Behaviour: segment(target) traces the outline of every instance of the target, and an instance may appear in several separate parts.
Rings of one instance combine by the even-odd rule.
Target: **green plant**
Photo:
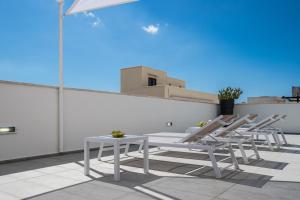
[[[205,126],[207,123],[208,122],[202,121],[199,122],[198,123],[197,121],[196,126],[201,127]]]
[[[243,92],[240,88],[236,88],[226,87],[228,88],[221,89],[218,94],[219,101],[220,100],[231,100],[238,99]]]
[[[112,133],[111,133],[114,138],[120,138],[124,137],[124,133],[119,130],[113,130]]]

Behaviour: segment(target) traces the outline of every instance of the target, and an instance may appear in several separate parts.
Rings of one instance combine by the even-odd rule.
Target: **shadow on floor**
[[[121,176],[122,176],[121,181],[117,182],[113,182],[111,176],[102,177],[96,180],[97,181],[99,181],[116,185],[129,188],[134,190],[138,192],[142,192],[141,191],[136,189],[137,186],[142,186],[143,188],[164,196],[170,198],[170,199],[179,200],[179,199],[169,195],[153,189],[154,188],[149,188],[144,185],[157,180],[163,178],[163,177],[158,176],[151,174],[139,174],[127,171],[124,170],[124,171]],[[142,193],[147,195],[153,198],[153,196],[146,193]]]
[[[214,172],[212,168],[207,166],[202,166],[190,164],[185,164],[173,162],[153,160],[149,160],[150,168],[152,170],[160,171],[179,174],[185,175],[189,175],[198,177],[203,178],[216,179]],[[228,182],[233,183],[255,187],[263,187],[272,177],[270,176],[262,175],[240,171],[225,170],[222,172],[223,176],[220,180]],[[123,161],[122,160],[121,165],[129,166],[133,167],[142,168],[143,166],[143,159],[137,158],[132,158],[134,159]]]
[[[207,154],[203,154],[186,152],[181,152],[169,151],[167,152],[157,153],[156,155],[172,157],[179,158],[183,158],[199,160],[204,160],[208,161],[210,160],[208,155]],[[260,159],[261,160],[253,159],[249,159],[249,164],[247,165],[259,167],[273,169],[277,169],[282,170],[289,164],[284,162],[271,161]],[[217,155],[216,156],[217,161],[223,160],[220,162],[231,163],[231,159],[227,156]],[[243,161],[243,160],[240,156],[237,160],[239,164],[244,164]]]
[[[78,152],[76,153],[68,153],[56,156],[51,156],[43,158],[31,159],[30,159],[23,161],[19,161],[2,164],[0,164],[0,176],[5,175],[22,172],[32,170],[48,167],[61,165],[71,163],[78,163],[83,160],[83,152]],[[92,150],[90,153],[90,159],[96,158],[98,153],[98,150]],[[113,155],[113,154],[112,150],[108,151],[104,151],[103,154],[104,157]],[[132,144],[129,151],[137,151],[138,147],[139,146],[133,145]],[[121,149],[121,153],[124,152],[124,149]]]
[[[103,194],[105,197],[105,192],[110,193],[104,198],[107,199],[111,199],[110,197],[112,192],[118,193],[123,192],[130,192],[134,191],[145,196],[150,197],[145,199],[161,199],[154,196],[153,197],[153,193],[155,193],[162,196],[166,199],[171,199],[178,200],[180,199],[165,193],[146,186],[147,184],[165,177],[158,176],[151,174],[145,174],[135,173],[123,170],[120,181],[114,181],[111,175],[99,178],[86,182],[66,187],[55,190],[37,195],[25,199],[35,199],[39,200],[44,199],[58,199],[59,195],[63,191],[76,195],[82,199],[103,199]],[[138,196],[137,198],[133,196],[133,199],[144,199],[142,196]],[[128,190],[121,189],[121,187],[130,189]],[[116,199],[122,199],[121,197]],[[97,192],[99,194],[97,197]]]

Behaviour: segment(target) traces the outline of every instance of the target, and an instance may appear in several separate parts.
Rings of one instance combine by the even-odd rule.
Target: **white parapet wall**
[[[272,114],[286,114],[287,116],[286,120],[283,122],[278,122],[278,123],[274,125],[282,128],[284,132],[291,133],[295,133],[300,134],[300,104],[292,103],[288,103],[284,104],[241,104],[235,105],[235,113],[241,115],[245,115],[249,113],[259,114],[258,120],[259,120]]]
[[[149,97],[142,97],[123,95],[116,93],[101,92],[97,91],[73,89],[65,89],[64,98],[65,98],[64,107],[64,151],[83,150],[83,138],[89,136],[104,135],[108,134],[114,129],[123,131],[128,134],[139,134],[163,131],[168,131],[183,132],[187,127],[192,126],[198,121],[211,119],[217,116],[217,105],[213,104],[171,100]],[[0,124],[7,124],[16,126],[17,130],[17,134],[4,135],[0,135],[0,161],[57,153],[58,149],[58,89],[54,87],[36,85],[3,81],[0,81]],[[173,122],[173,127],[167,127],[166,122]]]

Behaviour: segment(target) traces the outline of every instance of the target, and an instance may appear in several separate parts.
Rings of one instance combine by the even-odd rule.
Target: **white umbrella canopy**
[[[70,15],[75,13],[84,12],[91,10],[99,9],[107,7],[115,6],[117,5],[129,3],[134,2],[139,0],[75,0],[71,7],[67,10],[66,15]]]

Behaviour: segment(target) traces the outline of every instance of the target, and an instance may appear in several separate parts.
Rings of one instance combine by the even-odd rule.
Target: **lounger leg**
[[[257,148],[255,144],[254,139],[250,139],[252,140],[250,141],[254,152],[256,156],[257,159],[260,159],[260,156],[258,152]]]
[[[272,133],[272,137],[273,137],[275,145],[276,144],[278,144],[278,141],[274,133]]]
[[[259,134],[256,134],[256,139],[258,142],[259,138]]]
[[[274,149],[267,134],[264,134],[265,137],[269,147],[271,151],[274,151]]]
[[[214,156],[213,151],[212,149],[209,149],[208,152],[210,159],[211,160],[214,171],[216,178],[220,178],[222,177],[221,174],[220,168],[218,167],[217,162],[215,158],[215,154]]]
[[[283,132],[284,131],[280,131],[280,135],[281,135],[284,142],[284,144],[288,144],[285,136]]]
[[[100,146],[98,154],[98,160],[101,161],[102,153],[103,153],[104,143],[100,143]]]
[[[277,131],[276,134],[277,138],[279,142],[280,146],[283,145],[281,140],[280,139],[279,134],[282,132]]]
[[[228,148],[232,161],[235,171],[236,170],[240,169],[239,168],[239,166],[234,153],[233,149],[231,145],[229,145]]]
[[[126,143],[125,152],[123,153],[127,156],[128,156],[129,146],[130,148],[130,143]]]
[[[246,154],[244,148],[242,144],[242,142],[238,142],[238,144],[240,151],[241,152],[244,164],[248,164],[249,162]]]
[[[274,131],[273,135],[277,148],[280,148],[281,144],[280,138],[279,137],[276,131],[275,133]]]
[[[192,148],[189,147],[189,149],[188,147],[189,151],[192,151]],[[189,144],[191,144],[190,141]]]
[[[141,143],[139,147],[138,152],[141,153],[143,148],[143,144]]]

